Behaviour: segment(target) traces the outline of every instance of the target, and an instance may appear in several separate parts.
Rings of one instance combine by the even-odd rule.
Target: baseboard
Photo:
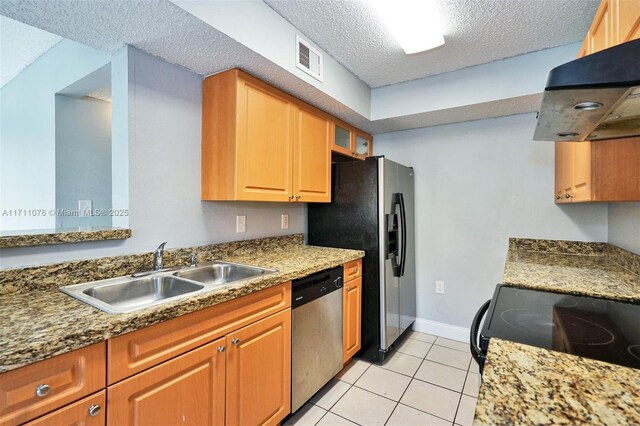
[[[413,326],[413,330],[438,336],[457,341],[468,343],[470,339],[470,329],[458,326],[451,325],[439,322],[418,318],[416,318]]]

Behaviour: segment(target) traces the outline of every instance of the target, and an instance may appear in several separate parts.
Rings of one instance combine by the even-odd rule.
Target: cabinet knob
[[[573,196],[568,193],[566,193],[565,196],[566,199],[568,199],[572,197]]]
[[[97,416],[101,411],[101,406],[99,405],[94,405],[91,405],[88,410],[90,416],[93,417]]]
[[[47,395],[50,391],[50,386],[46,384],[42,384],[36,387],[36,395],[39,397],[43,397]]]
[[[233,345],[238,346],[240,344],[240,340],[236,338],[235,338],[233,339],[232,340],[232,344],[235,344]]]
[[[298,200],[302,198],[301,195],[297,195],[299,196],[296,196],[296,200]]]
[[[351,289],[351,287],[347,286],[346,289],[348,291],[352,290]]]
[[[556,200],[560,200],[561,198],[560,194],[559,196],[558,194],[556,197]]]
[[[291,195],[288,197],[291,202],[294,198],[294,197],[295,196]]]
[[[218,352],[223,353],[225,351],[225,347],[224,346],[220,346],[217,348]]]

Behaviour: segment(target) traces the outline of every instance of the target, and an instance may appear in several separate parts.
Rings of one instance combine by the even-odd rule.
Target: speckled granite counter
[[[0,231],[0,248],[4,248],[23,247],[93,241],[131,238],[131,230],[126,228],[88,227],[86,228],[76,228],[72,229],[68,228],[42,230]],[[15,233],[20,231],[20,235]]]
[[[604,243],[589,243],[562,241],[511,239],[502,284],[541,290],[636,302],[640,300],[640,271],[638,267],[640,257],[634,254]]]
[[[640,424],[640,370],[611,364],[492,338],[490,344],[474,420],[474,425],[564,424],[617,425]]]
[[[111,337],[129,332],[226,301],[328,268],[365,256],[363,251],[304,246],[300,236],[294,239],[282,240],[286,243],[279,247],[275,243],[264,244],[266,249],[257,249],[249,243],[238,243],[236,251],[226,247],[223,255],[215,259],[278,269],[277,273],[252,279],[173,302],[127,314],[111,315],[89,306],[60,292],[57,287],[79,280],[77,272],[81,266],[70,263],[58,268],[62,272],[77,271],[70,275],[58,275],[66,278],[57,283],[53,282],[50,275],[46,285],[39,286],[32,283],[24,290],[8,292],[0,296],[0,373],[101,341]],[[28,272],[22,271],[4,271],[5,282],[10,275],[19,278]],[[49,271],[53,268],[34,267]],[[259,239],[255,244],[263,244]],[[120,272],[125,269],[115,269]]]

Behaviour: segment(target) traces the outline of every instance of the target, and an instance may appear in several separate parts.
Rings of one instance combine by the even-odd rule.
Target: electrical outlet
[[[236,232],[239,233],[245,233],[246,231],[246,216],[244,215],[237,215],[236,226]]]
[[[444,294],[445,292],[445,285],[444,281],[436,281],[436,290],[435,288],[436,293],[440,294]]]
[[[79,200],[78,203],[78,217],[88,217],[92,216],[92,200]]]
[[[282,214],[281,217],[281,229],[288,229],[289,227],[289,215],[287,214]]]

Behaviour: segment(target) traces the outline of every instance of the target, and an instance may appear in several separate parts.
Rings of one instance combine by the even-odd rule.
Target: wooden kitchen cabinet
[[[291,404],[291,310],[287,309],[227,335],[226,340],[227,351],[226,390],[226,421],[228,425],[277,425],[290,412]]]
[[[555,181],[554,198],[557,203],[640,201],[640,137],[623,139],[577,142],[556,142],[555,153]],[[602,0],[577,57],[588,55],[630,40],[640,38],[640,0]]]
[[[617,22],[614,28],[618,31],[615,31],[615,37],[616,43],[621,43],[640,38],[640,0],[616,0],[616,14]]]
[[[330,148],[332,144],[331,117],[236,68],[206,78],[203,83],[202,183],[201,181],[202,200],[282,201],[330,202]]]
[[[153,425],[222,425],[225,421],[225,355],[224,351],[225,339],[222,338],[157,366],[109,387],[107,392],[108,424],[113,426],[126,425],[134,426]]]
[[[594,53],[613,46],[632,40],[640,38],[640,0],[602,0],[597,10],[578,57]]]
[[[63,426],[67,425],[82,426],[104,426],[106,423],[106,393],[104,390],[96,394],[66,406],[26,424],[25,426]]]
[[[556,142],[556,180],[555,199],[556,203],[600,202],[633,201],[640,201],[640,137],[592,142]]]
[[[333,121],[334,142],[331,149],[333,152],[361,160],[372,155],[372,136],[364,132],[359,130],[352,126],[339,120],[335,119]]]
[[[293,194],[295,194],[295,201],[310,202],[331,202],[331,154],[330,147],[332,142],[331,127],[331,117],[324,113],[314,108],[298,104],[295,109],[295,122],[293,181]]]
[[[136,425],[176,424],[195,425],[276,425],[290,412],[291,390],[291,283],[287,282],[155,325],[111,339],[109,349],[110,364],[115,370],[108,380],[112,385],[107,388],[108,424],[114,426],[123,424]]]
[[[344,284],[343,289],[343,363],[347,363],[361,348],[361,336],[362,282],[362,260],[360,259],[347,263],[343,267]]]
[[[102,342],[4,373],[0,377],[0,424],[4,426],[20,424],[57,409],[99,390],[105,387],[105,343]]]

